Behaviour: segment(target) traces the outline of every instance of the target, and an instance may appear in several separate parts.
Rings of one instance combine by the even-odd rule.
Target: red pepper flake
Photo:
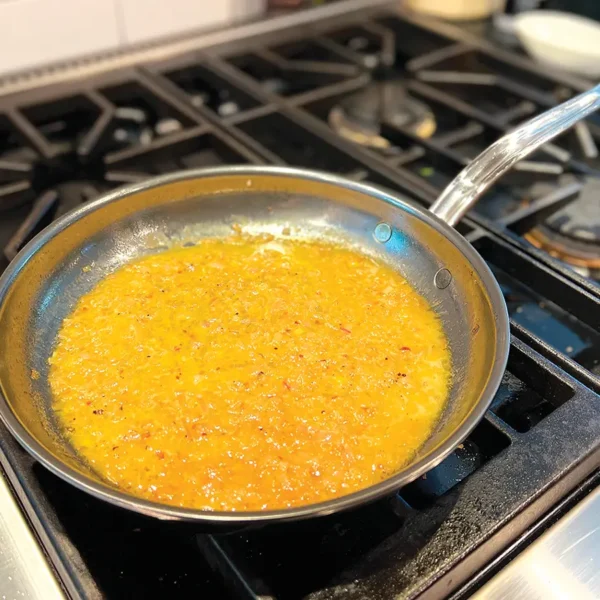
[[[174,351],[179,351],[181,350],[181,346],[175,346],[174,349]]]
[[[88,406],[90,406],[92,403],[92,401],[86,401],[85,405],[86,404]]]
[[[411,351],[411,348],[406,346],[402,346],[404,347],[401,347],[401,351]]]
[[[164,459],[165,457],[165,455],[163,451],[157,450],[155,453],[158,458],[160,459]]]
[[[287,380],[283,380],[283,385],[289,390],[291,390],[291,387],[288,381]]]
[[[352,333],[351,330],[348,329],[342,326],[340,326],[340,330],[344,331],[345,333],[350,334]]]
[[[147,438],[151,437],[151,433],[149,432],[145,432],[142,434],[142,438],[145,439],[149,439]]]

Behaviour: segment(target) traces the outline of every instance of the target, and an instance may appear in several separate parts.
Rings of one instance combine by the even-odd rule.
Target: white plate
[[[555,11],[538,10],[521,13],[514,18],[515,31],[523,45],[530,55],[541,63],[567,71],[595,78],[600,76],[600,24],[593,20],[565,12]]]

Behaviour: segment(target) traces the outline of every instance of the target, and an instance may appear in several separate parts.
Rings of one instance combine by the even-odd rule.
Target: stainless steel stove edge
[[[547,600],[551,599],[578,600],[593,600],[600,597],[600,488],[597,488],[583,500],[472,596],[473,600]]]

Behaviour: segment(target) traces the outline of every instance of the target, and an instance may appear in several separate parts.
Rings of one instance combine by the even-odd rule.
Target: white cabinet
[[[36,66],[118,47],[122,41],[117,20],[117,0],[0,0],[0,73],[22,70]]]

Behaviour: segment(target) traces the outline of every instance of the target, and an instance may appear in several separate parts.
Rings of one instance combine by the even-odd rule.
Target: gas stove
[[[458,228],[482,255],[498,278],[508,304],[513,335],[508,370],[489,412],[467,440],[437,467],[390,498],[353,512],[308,523],[211,536],[184,524],[155,522],[107,505],[67,485],[39,465],[0,426],[0,462],[66,593],[74,598],[185,597],[193,596],[279,599],[467,597],[552,520],[598,484],[600,456],[600,258],[600,156],[600,121],[594,116],[523,162],[489,192]],[[558,76],[455,26],[420,19],[389,9],[353,2],[355,10],[334,13],[327,7],[307,30],[298,19],[279,19],[279,28],[261,27],[158,47],[3,83],[0,95],[0,246],[2,269],[39,230],[61,214],[119,185],[179,169],[224,164],[284,164],[321,169],[380,185],[415,203],[428,206],[465,164],[515,124],[585,89],[585,82]]]

